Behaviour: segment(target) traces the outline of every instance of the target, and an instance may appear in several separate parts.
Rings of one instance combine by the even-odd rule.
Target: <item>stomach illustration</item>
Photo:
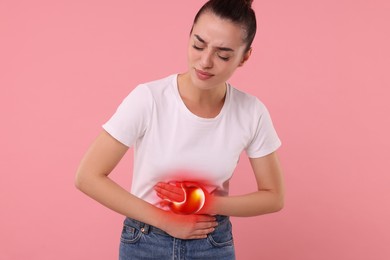
[[[183,201],[177,202],[179,201],[173,201],[165,199],[170,202],[168,206],[174,213],[181,214],[194,214],[201,210],[205,203],[206,198],[205,193],[203,189],[199,184],[191,182],[180,182],[179,184],[184,193],[184,197]]]

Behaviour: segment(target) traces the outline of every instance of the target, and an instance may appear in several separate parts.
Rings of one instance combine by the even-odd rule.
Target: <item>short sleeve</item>
[[[149,124],[153,108],[153,99],[149,89],[146,85],[139,85],[124,99],[110,119],[101,127],[120,142],[129,147],[133,146],[137,140],[139,138],[143,136]]]
[[[259,101],[258,101],[256,105],[255,112],[255,128],[252,140],[248,145],[245,150],[249,158],[256,158],[264,156],[269,154],[277,150],[281,146],[281,142],[273,125],[269,112],[265,106]]]

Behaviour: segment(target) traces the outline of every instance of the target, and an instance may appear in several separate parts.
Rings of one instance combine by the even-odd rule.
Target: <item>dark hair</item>
[[[223,19],[231,20],[229,21],[243,26],[246,32],[246,36],[243,40],[247,45],[246,50],[247,52],[250,48],[255,36],[257,27],[255,13],[251,6],[253,1],[254,0],[210,0],[203,5],[195,16],[193,24],[195,24],[201,15],[206,12],[210,12],[214,14]]]

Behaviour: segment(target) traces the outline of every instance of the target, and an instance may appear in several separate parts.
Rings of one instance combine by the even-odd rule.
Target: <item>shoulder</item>
[[[232,86],[230,86],[231,100],[233,109],[234,108],[240,110],[244,112],[256,112],[261,114],[267,111],[266,107],[263,102],[253,95],[240,90]]]
[[[154,100],[157,98],[161,97],[162,92],[163,93],[167,91],[166,90],[171,88],[171,87],[174,83],[176,78],[175,74],[167,77],[147,82],[138,84],[129,94],[126,98],[125,100],[132,99],[130,100],[134,101],[134,99],[138,99],[139,102],[147,100]]]
[[[173,74],[166,77],[155,80],[140,84],[139,87],[148,89],[152,92],[157,92],[165,89],[170,87],[177,83],[175,83],[177,79],[177,74]]]
[[[159,79],[148,82],[141,84],[136,88],[138,88],[144,89],[141,91],[147,92],[148,94],[148,98],[152,100],[153,104],[158,106],[159,108],[161,104],[163,105],[170,102],[174,96],[174,88],[176,85],[177,80],[177,76],[178,75],[175,74]]]

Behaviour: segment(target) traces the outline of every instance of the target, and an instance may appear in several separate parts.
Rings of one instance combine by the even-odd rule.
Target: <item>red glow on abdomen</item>
[[[169,206],[172,211],[178,214],[193,214],[197,212],[202,208],[205,203],[205,194],[203,190],[199,185],[192,183],[187,182],[183,182],[180,184],[183,190],[184,194],[184,200],[181,202],[171,202]]]

